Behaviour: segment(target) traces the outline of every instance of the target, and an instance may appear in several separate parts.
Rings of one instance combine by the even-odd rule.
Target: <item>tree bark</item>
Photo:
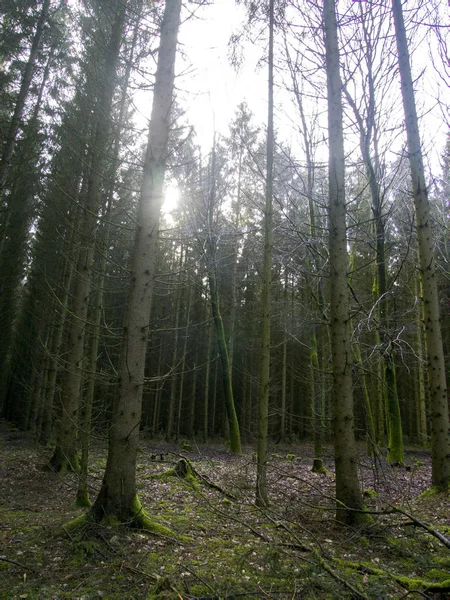
[[[177,281],[175,282],[176,286],[175,316],[173,349],[172,360],[172,368],[173,372],[172,376],[167,419],[166,434],[166,441],[170,441],[172,439],[174,431],[175,410],[178,382],[178,364],[177,366],[179,350],[179,330],[181,299],[181,275],[184,257],[183,248],[182,246],[180,250],[179,269]]]
[[[357,473],[354,427],[352,369],[352,353],[349,326],[350,313],[347,270],[349,259],[347,247],[345,194],[345,163],[343,129],[342,90],[339,63],[339,52],[335,6],[335,0],[324,0],[324,21],[327,79],[329,148],[329,242],[331,299],[330,318],[333,382],[334,418],[334,440],[336,479],[337,520],[351,524],[358,520],[358,513],[352,511],[362,509],[363,505]]]
[[[229,426],[230,444],[230,450],[235,453],[241,454],[241,446],[239,425],[235,408],[228,351],[225,334],[223,320],[221,315],[219,297],[215,269],[215,265],[209,265],[208,272],[208,276],[210,292],[211,310],[215,327],[221,370],[226,412]]]
[[[207,272],[210,295],[211,311],[214,325],[221,368],[222,381],[231,453],[241,454],[241,441],[239,424],[235,407],[232,380],[232,375],[228,349],[220,306],[220,300],[217,280],[216,263],[217,240],[214,231],[213,215],[215,202],[216,170],[216,155],[214,142],[211,161],[211,176],[207,210],[207,233],[206,248]]]
[[[260,392],[258,428],[257,463],[256,502],[257,506],[265,506],[269,504],[267,485],[267,447],[268,425],[268,412],[270,392],[270,377],[271,297],[273,241],[273,163],[274,141],[273,108],[273,85],[274,81],[273,68],[274,58],[273,54],[274,38],[274,0],[269,1],[269,43],[268,66],[268,112],[266,162],[266,180],[264,226],[264,254],[263,277],[261,296],[262,308],[261,352],[260,377]]]
[[[405,121],[409,162],[410,166],[415,213],[419,259],[419,268],[421,279],[423,296],[426,343],[431,406],[432,485],[440,490],[447,490],[449,486],[450,474],[449,443],[448,437],[449,427],[449,414],[446,377],[441,327],[438,290],[431,223],[430,206],[428,197],[415,101],[408,46],[403,16],[401,0],[391,0],[394,19]]]
[[[30,87],[42,36],[48,16],[50,4],[50,0],[44,0],[39,18],[38,19],[28,60],[23,75],[22,80],[13,115],[10,123],[0,163],[0,196],[5,186],[8,171],[15,147],[21,119],[26,100]]]
[[[115,77],[117,68],[126,9],[126,4],[118,3],[116,15],[111,31],[110,39],[106,51],[105,62],[99,97],[96,109],[96,126],[93,144],[88,186],[81,228],[81,243],[78,259],[71,320],[69,334],[66,371],[63,378],[61,400],[62,405],[61,420],[59,425],[57,443],[50,463],[54,471],[79,470],[79,463],[77,453],[77,425],[80,400],[80,390],[84,353],[84,342],[96,235],[103,165],[103,155],[106,145],[110,127],[110,115],[115,85]]]
[[[107,463],[102,485],[90,514],[96,520],[101,520],[105,517],[115,517],[118,521],[149,527],[148,519],[143,511],[136,494],[136,459],[139,436],[149,319],[151,308],[160,215],[163,198],[163,187],[167,157],[168,141],[175,75],[174,71],[181,7],[181,0],[166,0],[161,29],[149,135],[144,167],[144,173],[138,208],[137,226],[131,270],[132,274],[124,323],[119,368],[118,390],[110,430]]]

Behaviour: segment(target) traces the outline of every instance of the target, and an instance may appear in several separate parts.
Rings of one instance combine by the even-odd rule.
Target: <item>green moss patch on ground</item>
[[[61,475],[40,470],[52,450],[33,446],[27,435],[10,445],[6,434],[2,447],[0,511],[0,598],[125,599],[247,598],[307,599],[400,598],[414,588],[429,599],[448,598],[446,588],[450,566],[450,553],[440,542],[399,514],[376,516],[368,527],[360,530],[343,528],[334,522],[333,478],[311,473],[313,450],[308,444],[275,449],[269,465],[271,510],[260,511],[253,506],[255,469],[251,447],[237,458],[218,446],[203,446],[189,457],[195,469],[237,499],[230,502],[222,493],[201,484],[194,486],[166,473],[175,464],[147,459],[153,451],[165,450],[162,444],[142,439],[138,473],[139,499],[145,511],[162,528],[152,532],[105,523],[98,524],[83,520],[84,511],[74,506],[77,487],[76,474]],[[361,483],[364,489],[376,492],[365,497],[370,510],[380,510],[392,504],[405,507],[407,511],[445,534],[450,509],[447,495],[419,496],[429,486],[430,462],[428,453],[420,452],[421,469],[392,469],[384,463],[374,470],[361,445]],[[94,499],[101,482],[101,469],[89,472],[90,497]],[[91,464],[104,465],[106,446],[94,446]],[[328,472],[333,473],[332,458],[324,460]],[[0,422],[1,434],[9,432],[5,424]],[[76,525],[62,528],[76,519]]]

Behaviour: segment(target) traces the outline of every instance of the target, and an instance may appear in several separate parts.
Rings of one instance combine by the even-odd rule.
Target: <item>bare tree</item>
[[[106,469],[100,491],[90,513],[95,520],[101,520],[106,516],[113,516],[122,522],[131,522],[144,527],[152,526],[140,504],[136,492],[136,462],[142,406],[142,398],[147,347],[149,318],[151,309],[159,225],[167,158],[167,152],[175,74],[174,70],[181,8],[181,0],[167,0],[162,21],[148,142],[144,166],[144,173],[138,208],[137,227],[132,262],[130,287],[124,320],[121,352],[118,372],[119,382],[109,437],[109,445]]]
[[[343,129],[342,90],[339,62],[339,51],[335,0],[325,0],[323,11],[327,76],[329,152],[329,215],[330,295],[330,323],[333,377],[334,421],[334,439],[336,482],[337,519],[351,524],[361,518],[361,513],[355,511],[362,509],[363,505],[356,468],[356,451],[354,430],[352,366],[352,352],[349,325],[350,317],[347,267],[349,260],[347,246],[345,190],[345,163]]]
[[[392,8],[395,28],[405,121],[409,162],[410,166],[415,213],[419,258],[419,270],[421,279],[424,311],[425,333],[428,364],[428,378],[430,390],[431,407],[432,485],[441,490],[448,490],[450,475],[450,466],[448,432],[449,428],[447,388],[444,356],[441,329],[438,290],[430,209],[415,100],[409,53],[401,0],[392,0]]]

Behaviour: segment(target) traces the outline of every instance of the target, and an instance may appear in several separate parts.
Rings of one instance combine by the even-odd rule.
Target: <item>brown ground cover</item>
[[[273,445],[269,468],[271,508],[263,511],[253,506],[255,468],[253,448],[247,447],[241,457],[231,456],[222,445],[171,446],[142,437],[138,468],[139,497],[152,518],[172,530],[173,536],[157,535],[123,526],[84,524],[72,531],[63,526],[84,512],[74,506],[78,477],[72,473],[62,477],[44,468],[52,450],[36,446],[28,435],[0,421],[0,599],[63,599],[232,598],[300,598],[304,599],[347,598],[450,598],[450,549],[445,542],[450,536],[450,510],[448,494],[421,496],[430,486],[430,454],[424,449],[408,449],[405,468],[393,468],[380,459],[371,462],[361,445],[359,474],[369,510],[373,512],[373,522],[363,529],[345,529],[334,521],[332,448],[325,458],[328,475],[312,474],[312,447],[307,444]],[[101,481],[106,458],[106,444],[101,439],[93,442],[89,482],[92,500]],[[189,459],[201,478],[181,480],[171,473],[181,454]]]

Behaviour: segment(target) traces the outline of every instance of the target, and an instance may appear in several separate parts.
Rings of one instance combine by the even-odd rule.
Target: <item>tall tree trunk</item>
[[[366,175],[370,190],[375,227],[376,243],[376,273],[374,291],[378,320],[380,347],[382,361],[381,370],[384,387],[382,394],[386,398],[388,435],[388,462],[396,464],[403,464],[404,458],[403,434],[398,393],[394,350],[389,340],[389,327],[390,305],[387,278],[386,253],[385,249],[386,241],[385,224],[386,218],[383,212],[383,195],[380,183],[380,161],[378,153],[378,136],[376,126],[376,93],[373,75],[373,54],[370,38],[362,16],[362,25],[367,48],[366,58],[367,74],[367,87],[368,107],[365,122],[354,100],[346,89],[344,89],[347,100],[352,108],[359,129],[361,154],[365,165]],[[370,154],[372,145],[374,150],[374,157]]]
[[[37,210],[35,200],[36,190],[39,186],[38,165],[43,145],[42,136],[40,136],[39,117],[42,107],[42,100],[50,72],[50,68],[53,58],[53,48],[45,66],[32,116],[23,131],[23,138],[18,146],[16,153],[18,164],[13,170],[10,192],[5,201],[5,214],[3,220],[0,216],[0,240],[0,328],[2,332],[2,342],[0,346],[0,407],[3,398],[7,393],[6,385],[16,334],[16,324],[20,303],[17,298],[21,288],[21,282],[24,276],[29,249],[30,227]]]
[[[136,461],[142,405],[142,398],[148,337],[148,326],[151,309],[159,225],[162,202],[175,74],[174,70],[181,8],[181,0],[166,0],[161,29],[149,135],[144,167],[144,174],[138,208],[136,235],[133,254],[130,286],[124,322],[119,368],[118,390],[109,435],[109,444],[106,468],[101,488],[90,514],[96,521],[111,516],[122,522],[131,523],[145,527],[151,527],[149,520],[142,508],[136,494]]]
[[[62,409],[56,446],[50,464],[55,471],[64,471],[68,469],[79,470],[79,463],[77,453],[77,425],[80,400],[80,390],[84,353],[84,343],[95,243],[104,158],[103,156],[107,141],[111,122],[110,116],[122,35],[126,11],[126,4],[117,1],[117,10],[106,52],[104,68],[98,102],[96,108],[96,124],[89,175],[87,194],[84,205],[79,252],[69,335],[66,371],[63,378],[61,399]]]
[[[449,427],[447,387],[440,317],[438,289],[434,253],[430,209],[424,169],[408,47],[404,22],[401,0],[392,0],[398,55],[409,159],[413,192],[419,256],[419,267],[423,294],[425,329],[428,366],[428,381],[430,390],[431,414],[432,486],[442,490],[448,490],[450,475],[449,441],[448,436]]]
[[[179,327],[181,310],[181,275],[184,255],[182,246],[180,250],[179,270],[176,285],[177,287],[176,292],[175,315],[173,351],[172,360],[172,368],[173,372],[172,376],[167,419],[166,434],[166,441],[170,441],[172,439],[174,431],[175,410],[178,382],[178,364],[177,366],[179,350]]]
[[[427,419],[427,401],[425,381],[423,337],[424,337],[423,324],[423,306],[419,299],[422,295],[419,277],[417,277],[416,285],[417,289],[416,324],[416,336],[417,370],[415,390],[416,398],[416,416],[417,438],[420,445],[424,446],[428,446]]]
[[[186,318],[184,330],[184,338],[182,355],[181,360],[181,365],[180,381],[178,393],[178,407],[177,412],[176,435],[176,440],[179,441],[181,422],[181,418],[183,406],[184,388],[186,360],[188,349],[188,343],[190,316],[193,293],[193,285],[191,285],[188,291],[188,298],[186,310]],[[186,261],[187,259],[187,251],[186,253]]]
[[[7,134],[0,163],[0,196],[1,196],[5,185],[8,171],[15,146],[25,103],[30,87],[43,32],[47,21],[50,4],[50,0],[44,0],[42,6],[40,15],[37,22],[34,36],[27,63],[22,78],[21,85]]]
[[[345,164],[342,109],[342,87],[339,64],[339,52],[335,6],[335,0],[324,0],[324,21],[327,79],[329,150],[329,242],[331,298],[330,318],[333,380],[334,418],[334,440],[336,479],[337,520],[348,523],[353,523],[358,520],[358,512],[352,511],[362,509],[363,505],[358,479],[354,427],[352,370],[352,353],[349,326],[350,315],[347,268],[349,260],[347,246],[345,194]]]
[[[208,326],[208,337],[206,359],[205,379],[204,383],[203,404],[203,440],[206,444],[209,434],[209,402],[211,359],[212,353],[213,331],[213,325],[211,322]],[[207,311],[205,311],[206,322],[209,319],[209,315]]]
[[[239,425],[235,408],[229,358],[223,321],[221,314],[218,289],[215,269],[215,265],[208,265],[208,274],[211,308],[215,329],[221,368],[223,390],[225,401],[225,407],[229,426],[230,444],[230,448],[231,452],[241,454],[241,446]]]
[[[268,413],[270,390],[270,345],[271,329],[270,325],[271,311],[271,294],[273,239],[273,163],[274,141],[273,108],[273,91],[274,77],[273,73],[274,21],[274,0],[269,1],[269,38],[268,61],[268,112],[266,162],[266,179],[264,225],[264,259],[261,296],[262,310],[260,395],[258,425],[257,466],[256,497],[256,505],[265,507],[269,502],[267,484],[267,447],[268,425]]]
[[[288,275],[288,271],[285,267],[285,277],[283,293],[283,299],[282,320],[283,324],[282,331],[283,338],[282,347],[281,381],[280,429],[280,435],[279,437],[280,441],[285,441],[286,437],[286,421],[287,407],[286,403],[287,395],[287,318],[288,310],[287,312],[288,298],[288,283],[289,279]]]
[[[162,390],[164,385],[162,380],[160,379],[162,374],[163,358],[164,354],[163,349],[163,337],[161,336],[159,347],[158,362],[158,368],[157,372],[158,376],[158,381],[156,389],[154,393],[154,398],[152,415],[151,434],[152,438],[156,437],[157,433],[159,430],[159,420],[161,400]]]
[[[234,234],[235,236],[233,253],[232,257],[233,261],[231,276],[231,303],[229,325],[229,343],[228,345],[229,353],[230,368],[233,375],[233,363],[235,343],[236,314],[237,302],[237,279],[238,263],[239,241],[239,237],[238,233],[240,222],[241,184],[242,176],[242,149],[239,154],[237,192],[234,216],[235,220],[234,224],[235,230]]]
[[[220,362],[225,406],[229,431],[230,450],[234,453],[241,454],[241,443],[239,425],[234,400],[231,368],[223,321],[221,312],[216,270],[216,260],[217,240],[214,231],[213,214],[216,200],[215,196],[216,160],[215,145],[214,141],[211,163],[211,177],[207,213],[207,225],[208,231],[206,245],[207,273],[209,285],[211,309],[215,329]]]
[[[120,138],[123,128],[128,104],[127,99],[128,89],[139,28],[142,6],[142,0],[138,6],[138,13],[134,30],[124,78],[121,88],[121,98],[117,129],[112,154],[112,174],[109,189],[106,195],[106,205],[103,210],[104,230],[100,245],[100,262],[98,266],[99,278],[97,284],[96,301],[93,312],[90,354],[88,364],[89,373],[85,396],[81,436],[81,451],[80,470],[76,500],[76,505],[82,507],[91,507],[88,489],[88,475],[92,414],[96,381],[98,354],[101,330],[101,319],[103,312],[103,303],[104,289],[110,233],[110,227],[109,222],[119,163]]]
[[[197,348],[194,359],[194,365],[193,363],[194,372],[193,377],[192,388],[189,401],[188,410],[188,416],[187,437],[191,440],[193,440],[195,435],[195,424],[196,402],[197,393],[198,371],[198,348]]]

